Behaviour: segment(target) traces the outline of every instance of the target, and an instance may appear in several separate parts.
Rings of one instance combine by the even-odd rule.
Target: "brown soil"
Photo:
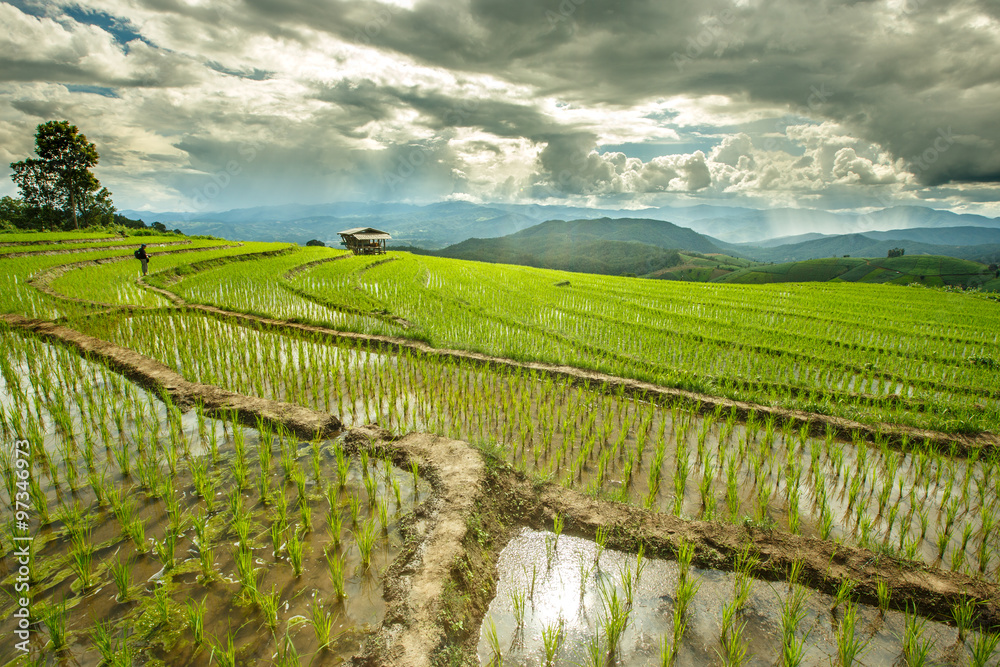
[[[912,604],[924,616],[948,622],[951,608],[964,597],[977,602],[977,624],[986,629],[1000,624],[1000,590],[996,585],[951,572],[831,542],[726,523],[689,521],[631,506],[597,500],[555,484],[530,480],[499,461],[485,461],[479,451],[465,443],[418,432],[393,441],[385,430],[371,427],[349,431],[344,437],[347,447],[391,454],[400,463],[417,462],[433,493],[416,509],[410,521],[406,546],[386,575],[384,594],[389,607],[384,621],[353,661],[355,665],[427,665],[457,657],[471,662],[480,622],[491,597],[496,576],[496,559],[517,523],[548,529],[556,513],[564,516],[567,532],[593,539],[599,526],[611,530],[607,546],[634,551],[642,544],[650,556],[673,557],[682,538],[694,544],[696,565],[731,571],[738,553],[749,544],[759,555],[758,577],[784,580],[794,562],[802,562],[801,583],[832,593],[846,580],[856,583],[855,593],[865,602],[876,602],[876,583],[883,578],[893,590],[891,606],[901,610]],[[238,410],[243,421],[253,422],[257,417],[282,423],[301,435],[331,434],[341,427],[335,416],[278,402],[240,395],[209,385],[190,383],[158,362],[128,349],[49,323],[6,314],[1,318],[14,328],[73,347],[143,385],[163,390],[184,407],[198,401],[217,410]]]

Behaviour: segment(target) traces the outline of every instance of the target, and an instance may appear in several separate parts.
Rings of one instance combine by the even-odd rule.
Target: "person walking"
[[[147,275],[149,258],[146,252],[146,244],[142,244],[139,249],[136,250],[134,254],[135,258],[141,260],[141,265],[142,275]]]

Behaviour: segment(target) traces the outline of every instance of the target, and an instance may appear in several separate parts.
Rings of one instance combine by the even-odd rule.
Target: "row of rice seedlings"
[[[367,290],[373,309],[387,309],[419,325],[421,333],[442,346],[463,346],[490,353],[581,365],[658,382],[677,383],[734,397],[855,416],[860,409],[873,420],[908,420],[925,426],[957,418],[987,428],[998,423],[995,404],[976,414],[974,404],[991,382],[956,350],[956,340],[918,321],[885,332],[886,322],[871,320],[871,313],[904,310],[898,299],[851,315],[851,324],[829,324],[829,303],[814,300],[821,292],[812,286],[796,295],[796,303],[808,302],[809,307],[796,309],[795,326],[772,326],[776,308],[762,288],[727,296],[727,286],[712,286],[714,292],[689,299],[677,298],[674,291],[694,288],[676,285],[613,285],[616,279],[577,275],[573,291],[551,290],[551,283],[560,281],[540,270],[513,274],[506,267],[460,265],[455,261],[398,254],[389,265],[371,268],[347,283],[337,280],[309,292],[321,299]],[[968,309],[960,325],[956,319],[957,340],[988,357],[996,351],[995,329],[980,304],[936,303],[945,312]],[[913,383],[930,391],[946,382],[949,386],[923,412],[909,411],[904,402],[878,401],[864,395],[912,391]],[[316,269],[315,274],[342,274],[362,267],[339,262]],[[851,307],[876,295],[844,297]],[[836,341],[861,341],[858,345],[826,345],[835,331]],[[759,378],[790,378],[784,383],[761,382]],[[975,329],[965,326],[969,318],[979,319]],[[613,293],[618,297],[609,304],[606,294]],[[539,336],[539,329],[559,336]],[[752,307],[743,299],[757,299]],[[886,349],[886,338],[895,342]]]
[[[530,450],[533,459],[549,459],[542,472],[557,471],[573,450],[566,446],[580,447],[565,478],[570,485],[581,479],[596,457],[598,489],[615,465],[615,457],[607,454],[609,442],[596,447],[597,435],[613,433],[613,419],[603,410],[599,418],[582,419],[583,411],[571,390],[565,402],[553,402],[530,374],[513,374],[507,382],[495,375],[463,370],[461,364],[430,363],[406,352],[387,364],[392,358],[348,346],[341,359],[343,383],[337,383],[332,392],[320,391],[321,404],[331,403],[334,392],[343,408],[346,395],[351,408],[345,414],[356,414],[363,420],[371,419],[373,411],[385,410],[384,423],[442,426],[450,424],[449,434],[463,436],[486,433],[492,418],[483,416],[480,401],[492,394],[516,419],[507,421],[500,433],[520,443],[522,462]],[[863,545],[877,544],[876,522],[860,520],[873,513],[883,526],[881,543],[887,546],[890,535],[896,539],[896,550],[915,556],[921,547],[912,534],[915,504],[894,494],[902,480],[893,476],[892,461],[885,462],[886,472],[877,494],[883,511],[875,512],[873,502],[875,475],[860,474],[840,492],[850,491],[846,521],[835,524],[834,506],[842,502],[828,490],[830,478],[847,480],[841,468],[831,472],[830,450],[844,447],[827,437],[819,461],[809,452],[809,468],[805,467],[804,443],[795,443],[798,434],[785,432],[775,439],[773,424],[767,425],[763,438],[759,437],[760,426],[747,424],[751,434],[734,449],[719,437],[720,449],[725,447],[731,454],[716,461],[726,461],[726,504],[731,520],[747,513],[756,520],[765,522],[777,491],[784,489],[789,530],[799,531],[804,502],[814,505],[821,534],[829,538],[839,526],[841,535],[851,532],[844,524],[855,523]],[[273,354],[302,362],[305,372],[288,372],[270,383],[284,384],[290,378],[309,377],[310,368],[329,368],[343,348],[299,341],[286,352]],[[967,522],[961,541],[952,546],[952,565],[958,569],[971,569],[963,556],[970,541],[977,546],[977,565],[983,575],[998,559],[988,530],[977,531],[972,522]],[[963,478],[964,502],[952,501],[950,510],[939,517],[944,527],[936,533],[940,560],[948,546],[949,525],[976,504],[976,495],[967,492],[975,475],[967,473]],[[644,462],[640,456],[652,419],[647,414],[647,429],[630,434],[627,429],[619,430],[615,449],[625,455],[628,449],[617,444],[634,438],[635,448],[622,467],[629,472],[620,488],[619,498]],[[714,511],[715,502],[708,500],[713,478],[705,460],[710,424],[699,429],[695,474],[700,473],[704,513]],[[750,463],[755,484],[750,507],[745,508],[739,494],[743,477],[751,477],[751,470],[743,472],[732,467],[733,452],[744,452],[754,443],[761,444]],[[677,512],[686,505],[686,483],[690,468],[684,446],[675,448],[673,510]],[[649,467],[649,488],[644,499],[648,506],[656,503],[665,448],[661,438]],[[767,454],[765,445],[769,440],[786,446],[785,456],[799,455],[802,465],[790,467],[793,475],[786,477],[775,463],[782,453]],[[987,506],[996,503],[996,490],[980,483],[974,489]],[[277,349],[282,339],[272,335],[269,340]],[[600,403],[601,407],[615,405],[620,410],[622,401]],[[290,391],[301,396],[296,378]],[[939,460],[941,455],[928,450],[924,455]],[[556,460],[551,459],[551,449],[558,448]],[[384,401],[383,395],[404,397]],[[312,382],[313,392],[324,383]],[[538,427],[545,425],[547,432],[539,434]],[[498,391],[499,385],[516,391]],[[661,429],[667,418],[659,417]],[[672,428],[676,436],[684,430]],[[626,418],[635,411],[625,410]],[[909,531],[902,522],[910,521]],[[872,466],[862,462],[863,470]]]
[[[134,584],[133,570],[137,563],[153,556],[161,564],[165,583],[178,565],[178,546],[185,533],[192,527],[205,581],[223,579],[212,551],[221,535],[209,526],[209,517],[223,511],[239,540],[237,550],[245,554],[255,539],[252,514],[271,511],[262,492],[257,510],[241,499],[250,486],[245,480],[254,474],[245,429],[237,424],[223,424],[223,443],[219,443],[218,423],[206,419],[200,412],[183,423],[179,412],[152,399],[107,372],[14,336],[10,347],[24,352],[24,358],[10,357],[33,367],[37,385],[16,384],[37,410],[26,414],[41,442],[59,452],[62,460],[56,463],[45,447],[35,448],[32,482],[39,491],[39,515],[49,510],[53,493],[57,507],[50,518],[65,527],[34,543],[39,548],[58,549],[65,543],[66,562],[81,594],[110,579],[121,604],[146,599],[149,595]],[[326,497],[335,499],[338,521],[330,521],[342,554],[336,557],[346,564],[347,550],[355,549],[352,538],[346,541],[338,523],[347,506],[354,507],[352,526],[360,521],[365,564],[371,566],[376,544],[383,543],[394,516],[386,492],[395,496],[397,512],[404,507],[400,481],[385,460],[376,463],[364,473],[379,480],[375,512],[364,519],[358,499],[358,478],[340,449],[329,461],[338,460],[339,488],[332,481]],[[260,590],[257,569],[242,556],[234,560],[245,591],[267,623],[276,622],[277,595]],[[117,549],[125,552],[105,567],[95,559],[94,532],[113,515],[122,530]],[[67,393],[87,384],[119,390],[95,392],[69,415],[54,419],[50,411]],[[278,440],[285,452],[292,452],[291,477],[301,478],[304,462],[294,450],[294,439],[265,430],[260,437],[269,451]],[[77,499],[68,503],[59,500],[72,466],[87,467],[92,490],[84,486],[66,489]],[[172,607],[165,595],[170,583],[157,589],[151,604],[160,625]],[[298,515],[303,517],[322,496],[307,490]],[[164,517],[151,540],[147,535],[149,517],[158,516]],[[51,635],[62,646],[60,617],[53,617]],[[108,631],[95,633],[105,655],[109,655]],[[327,456],[323,454],[318,479],[334,479],[325,472]],[[259,445],[256,460],[269,461],[272,455]],[[36,588],[37,599],[43,601],[51,585]],[[341,601],[347,596],[343,581],[336,587]],[[223,509],[215,501],[217,495],[228,499]],[[103,422],[88,421],[93,414],[105,416]],[[205,637],[193,619],[191,631]],[[136,500],[145,497],[144,508],[140,514]],[[285,493],[272,489],[270,496],[285,498]],[[10,466],[4,466],[3,477],[10,477]],[[291,487],[304,497],[294,480]],[[126,655],[119,645],[116,655]],[[405,498],[416,497],[407,489]],[[203,457],[193,452],[210,452]]]
[[[614,394],[608,395],[525,371],[486,372],[458,362],[435,361],[409,351],[394,356],[374,352],[365,344],[328,345],[317,340],[293,339],[190,317],[173,319],[170,330],[190,341],[207,340],[203,359],[216,359],[209,376],[229,368],[225,379],[323,409],[334,404],[347,421],[377,421],[403,429],[429,427],[449,436],[498,440],[518,466],[612,497],[687,516],[767,523],[779,521],[787,530],[855,541],[859,545],[926,560],[981,576],[995,577],[1000,558],[995,545],[996,521],[977,524],[977,517],[990,515],[1000,496],[990,474],[997,466],[996,456],[960,461],[914,442],[906,454],[890,451],[884,443],[845,445],[831,436],[816,440],[798,428],[752,417],[745,426],[732,422],[732,415],[719,411],[703,419]],[[205,333],[188,338],[190,334],[222,327],[243,338],[256,356],[281,361],[272,373],[243,377],[266,365],[243,363]],[[340,368],[332,383],[329,368]],[[645,491],[635,486],[645,476]],[[660,483],[669,474],[673,484]],[[498,409],[482,410],[492,402]]]

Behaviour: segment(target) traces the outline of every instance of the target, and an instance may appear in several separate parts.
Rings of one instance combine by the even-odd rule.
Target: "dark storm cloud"
[[[286,32],[307,26],[453,70],[486,73],[585,104],[627,105],[675,95],[724,95],[756,104],[781,105],[814,118],[835,120],[856,135],[886,147],[925,183],[1000,181],[999,131],[994,114],[1000,106],[1000,43],[996,25],[981,25],[978,16],[1000,16],[996,3],[973,0],[908,0],[893,11],[883,2],[787,0],[746,4],[743,8],[724,3],[664,2],[657,0],[475,0],[463,3],[429,0],[405,10],[371,2],[278,2],[274,0],[248,0],[243,21],[265,31]],[[419,97],[413,104],[433,102]]]

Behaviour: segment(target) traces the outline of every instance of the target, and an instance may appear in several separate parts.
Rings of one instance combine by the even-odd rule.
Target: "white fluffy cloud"
[[[890,3],[791,0],[761,3],[714,0],[703,6],[635,0],[595,0],[566,4],[554,0],[408,1],[346,0],[226,0],[211,3],[150,0],[92,0],[86,8],[63,1],[12,0],[0,5],[0,158],[5,164],[31,154],[33,127],[46,120],[67,118],[81,127],[102,153],[98,174],[121,207],[183,210],[346,199],[562,199],[623,205],[669,197],[841,206],[921,200],[938,206],[996,212],[999,141],[994,116],[1000,88],[992,74],[1000,64],[1000,26],[994,5],[978,0],[923,0],[913,12]],[[3,178],[0,193],[13,193],[12,183]]]

